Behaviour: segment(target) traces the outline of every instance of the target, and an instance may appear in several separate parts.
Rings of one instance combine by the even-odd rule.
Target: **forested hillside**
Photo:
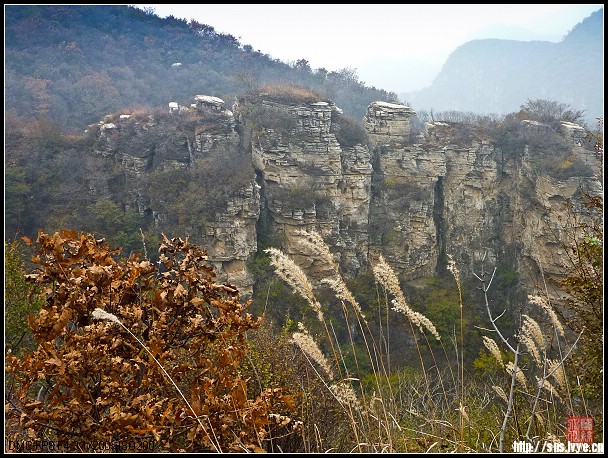
[[[236,95],[268,83],[297,84],[313,88],[336,103],[347,113],[360,119],[364,115],[367,105],[374,100],[396,100],[396,94],[361,84],[354,69],[311,69],[305,58],[293,63],[285,63],[247,45],[231,35],[216,32],[212,26],[174,17],[160,18],[151,11],[128,6],[14,5],[5,7],[5,90],[6,110],[16,116],[38,120],[47,119],[80,133],[89,124],[97,121],[105,115],[126,107],[164,107],[171,101],[182,103],[190,99],[193,94],[213,94],[231,103]]]

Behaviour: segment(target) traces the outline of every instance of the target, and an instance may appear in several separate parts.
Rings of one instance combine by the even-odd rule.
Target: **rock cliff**
[[[295,258],[314,279],[328,267],[315,264],[298,243],[300,229],[315,229],[323,235],[347,278],[364,273],[381,254],[408,280],[431,276],[444,269],[450,254],[464,271],[476,270],[483,258],[490,266],[499,264],[518,272],[521,282],[530,288],[538,283],[540,273],[559,276],[563,267],[558,216],[566,211],[564,204],[584,191],[603,192],[599,178],[600,161],[586,142],[584,128],[565,122],[557,131],[548,126],[522,122],[516,132],[443,123],[427,123],[423,132],[413,133],[410,122],[416,113],[407,106],[379,101],[370,105],[361,125],[346,118],[333,102],[307,97],[283,98],[267,94],[240,96],[230,112],[217,97],[197,96],[189,107],[172,106],[167,113],[113,116],[98,124],[96,152],[112,161],[120,178],[123,203],[151,216],[160,230],[169,231],[177,224],[195,241],[208,249],[210,259],[223,278],[250,294],[253,282],[246,266],[262,237]],[[177,183],[199,194],[181,205]],[[114,185],[100,192],[117,198]]]

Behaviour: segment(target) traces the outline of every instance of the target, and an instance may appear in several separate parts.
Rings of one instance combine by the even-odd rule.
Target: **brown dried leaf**
[[[296,405],[295,395],[282,395],[284,396],[280,397],[281,400],[285,405],[287,409],[291,410],[295,409]]]
[[[174,299],[178,299],[177,300],[181,299],[186,295],[186,291],[182,285],[180,284],[178,284],[174,291]]]
[[[237,386],[233,393],[233,397],[236,407],[240,409],[244,407],[247,400],[247,384],[245,380],[241,380]]]
[[[63,363],[60,359],[56,358],[52,358],[45,361],[45,363],[49,365],[54,365],[60,367],[64,364]]]

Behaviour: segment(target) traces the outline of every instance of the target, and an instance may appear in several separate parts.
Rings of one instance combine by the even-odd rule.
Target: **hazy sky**
[[[193,19],[213,27],[217,32],[232,34],[244,45],[250,44],[254,49],[286,62],[306,59],[313,69],[322,67],[332,71],[347,67],[356,69],[359,77],[366,85],[397,92],[421,89],[430,84],[451,52],[465,42],[478,38],[504,38],[508,39],[560,41],[567,32],[593,12],[603,7],[603,4],[550,4],[446,5],[442,4],[416,5],[365,4],[361,5],[321,4],[234,4],[172,5],[152,4],[133,6],[153,8],[160,17],[171,15],[178,18]]]

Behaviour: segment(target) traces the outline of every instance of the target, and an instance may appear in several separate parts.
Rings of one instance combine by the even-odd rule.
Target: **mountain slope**
[[[603,115],[603,9],[600,9],[580,23],[559,43],[540,41],[527,42],[511,40],[491,39],[473,40],[462,45],[451,54],[440,73],[429,87],[415,93],[402,95],[417,109],[441,111],[452,110],[503,114],[515,111],[528,99],[547,99],[569,104],[576,109],[585,110],[587,122],[593,122],[595,117]]]
[[[30,119],[50,119],[77,132],[108,114],[127,107],[166,107],[169,101],[185,102],[195,94],[214,94],[231,103],[236,95],[268,83],[296,84],[313,88],[325,97],[334,101],[350,116],[362,118],[369,103],[374,100],[396,100],[396,94],[365,86],[351,70],[315,71],[303,60],[291,66],[242,44],[232,35],[217,33],[212,26],[170,17],[162,19],[151,12],[128,6],[26,5],[5,6],[5,92],[6,108],[11,114]]]

